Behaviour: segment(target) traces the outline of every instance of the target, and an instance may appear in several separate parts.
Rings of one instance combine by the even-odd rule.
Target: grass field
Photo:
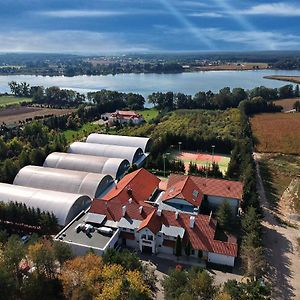
[[[251,119],[251,125],[256,144],[254,149],[258,152],[276,153],[291,154],[300,154],[300,113],[293,113],[289,114],[281,113],[269,113],[256,115]]]
[[[196,163],[198,167],[202,166],[206,166],[206,167],[212,164],[212,162],[218,163],[220,169],[224,175],[226,174],[229,162],[230,162],[230,157],[228,156],[218,154],[214,154],[214,156],[211,155],[206,153],[194,152],[190,151],[180,152],[176,151],[172,150],[174,151],[170,151],[171,155],[171,158],[178,159],[184,162],[186,172],[188,172],[189,164],[191,162]]]
[[[299,102],[300,98],[286,98],[288,99],[283,99],[274,101],[274,104],[279,105],[283,107],[283,112],[285,112],[293,109],[293,107],[294,103],[298,100]]]
[[[3,107],[7,105],[18,104],[22,102],[30,102],[33,100],[30,98],[21,97],[7,96],[0,96],[0,107]]]
[[[159,112],[158,111],[156,108],[152,108],[150,109],[146,109],[138,111],[137,112],[142,115],[146,122],[148,122],[153,119],[157,117]]]
[[[64,134],[67,141],[69,143],[73,142],[77,140],[80,140],[90,134],[97,131],[102,130],[100,129],[104,127],[103,126],[91,123],[85,123],[80,129],[76,130],[68,130],[64,131]]]
[[[289,155],[273,154],[261,154],[260,164],[261,174],[268,199],[270,200],[274,207],[277,207],[279,201],[283,193],[295,177],[300,174],[300,156]],[[293,205],[298,213],[300,213],[300,199]]]

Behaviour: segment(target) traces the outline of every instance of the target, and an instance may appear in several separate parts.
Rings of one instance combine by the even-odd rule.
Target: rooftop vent
[[[133,193],[132,188],[128,187],[127,192],[129,196],[132,196]]]
[[[140,206],[139,209],[139,213],[142,214],[143,210],[143,206]]]
[[[195,221],[195,217],[194,216],[190,216],[190,228],[194,228]]]
[[[129,204],[131,204],[133,200],[132,198],[128,198],[130,199],[128,200]]]
[[[160,216],[161,216],[161,212],[162,212],[159,208],[157,211],[157,215]]]
[[[179,216],[179,214],[177,210],[175,213],[175,219],[177,220]]]
[[[122,206],[122,216],[125,217],[126,213],[126,205]]]

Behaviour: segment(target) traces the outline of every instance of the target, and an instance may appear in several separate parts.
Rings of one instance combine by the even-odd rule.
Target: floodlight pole
[[[163,154],[163,163],[164,173],[164,177],[166,177],[166,166],[165,161],[166,157],[171,153],[167,153]]]
[[[215,145],[210,146],[212,147],[212,165],[214,162],[214,155]]]
[[[178,143],[179,154],[181,150],[181,146],[182,142],[180,140]]]

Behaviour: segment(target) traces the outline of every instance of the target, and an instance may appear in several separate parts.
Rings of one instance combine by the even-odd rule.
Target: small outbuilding
[[[113,183],[113,179],[110,175],[91,173],[86,172],[43,167],[35,166],[26,166],[19,171],[14,180],[13,184],[16,185],[29,187],[48,190],[87,195],[92,198],[97,198],[106,190],[109,185]]]
[[[121,178],[130,166],[129,160],[118,158],[101,157],[99,156],[86,155],[67,153],[55,152],[50,154],[49,154],[45,161],[43,166],[46,167],[72,170],[88,172],[104,174],[108,174],[117,179]]]
[[[145,157],[142,149],[138,147],[131,147],[121,146],[102,144],[89,143],[79,142],[73,142],[69,147],[67,153],[80,154],[96,156],[117,158],[126,159],[132,164],[138,164],[143,161]]]
[[[38,208],[42,211],[53,213],[57,217],[59,225],[64,226],[66,225],[73,219],[82,211],[88,208],[91,202],[90,197],[84,195],[45,190],[21,186],[2,183],[0,183],[0,201],[6,203],[13,202],[22,203],[29,207],[37,209]]]
[[[150,138],[143,137],[127,136],[115,135],[101,134],[93,133],[88,136],[86,142],[89,143],[104,144],[120,146],[138,147],[142,149],[145,153],[150,152],[152,141]]]

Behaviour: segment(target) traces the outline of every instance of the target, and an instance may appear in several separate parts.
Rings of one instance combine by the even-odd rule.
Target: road
[[[274,211],[271,210],[263,185],[259,167],[259,154],[254,153],[254,157],[256,165],[257,177],[257,190],[259,195],[260,201],[264,216],[262,221],[263,231],[263,243],[266,250],[266,257],[269,267],[268,266],[267,278],[273,287],[273,292],[272,299],[281,300],[300,300],[300,258],[297,246],[297,239],[300,235],[299,230],[291,227],[284,227],[278,222]]]

